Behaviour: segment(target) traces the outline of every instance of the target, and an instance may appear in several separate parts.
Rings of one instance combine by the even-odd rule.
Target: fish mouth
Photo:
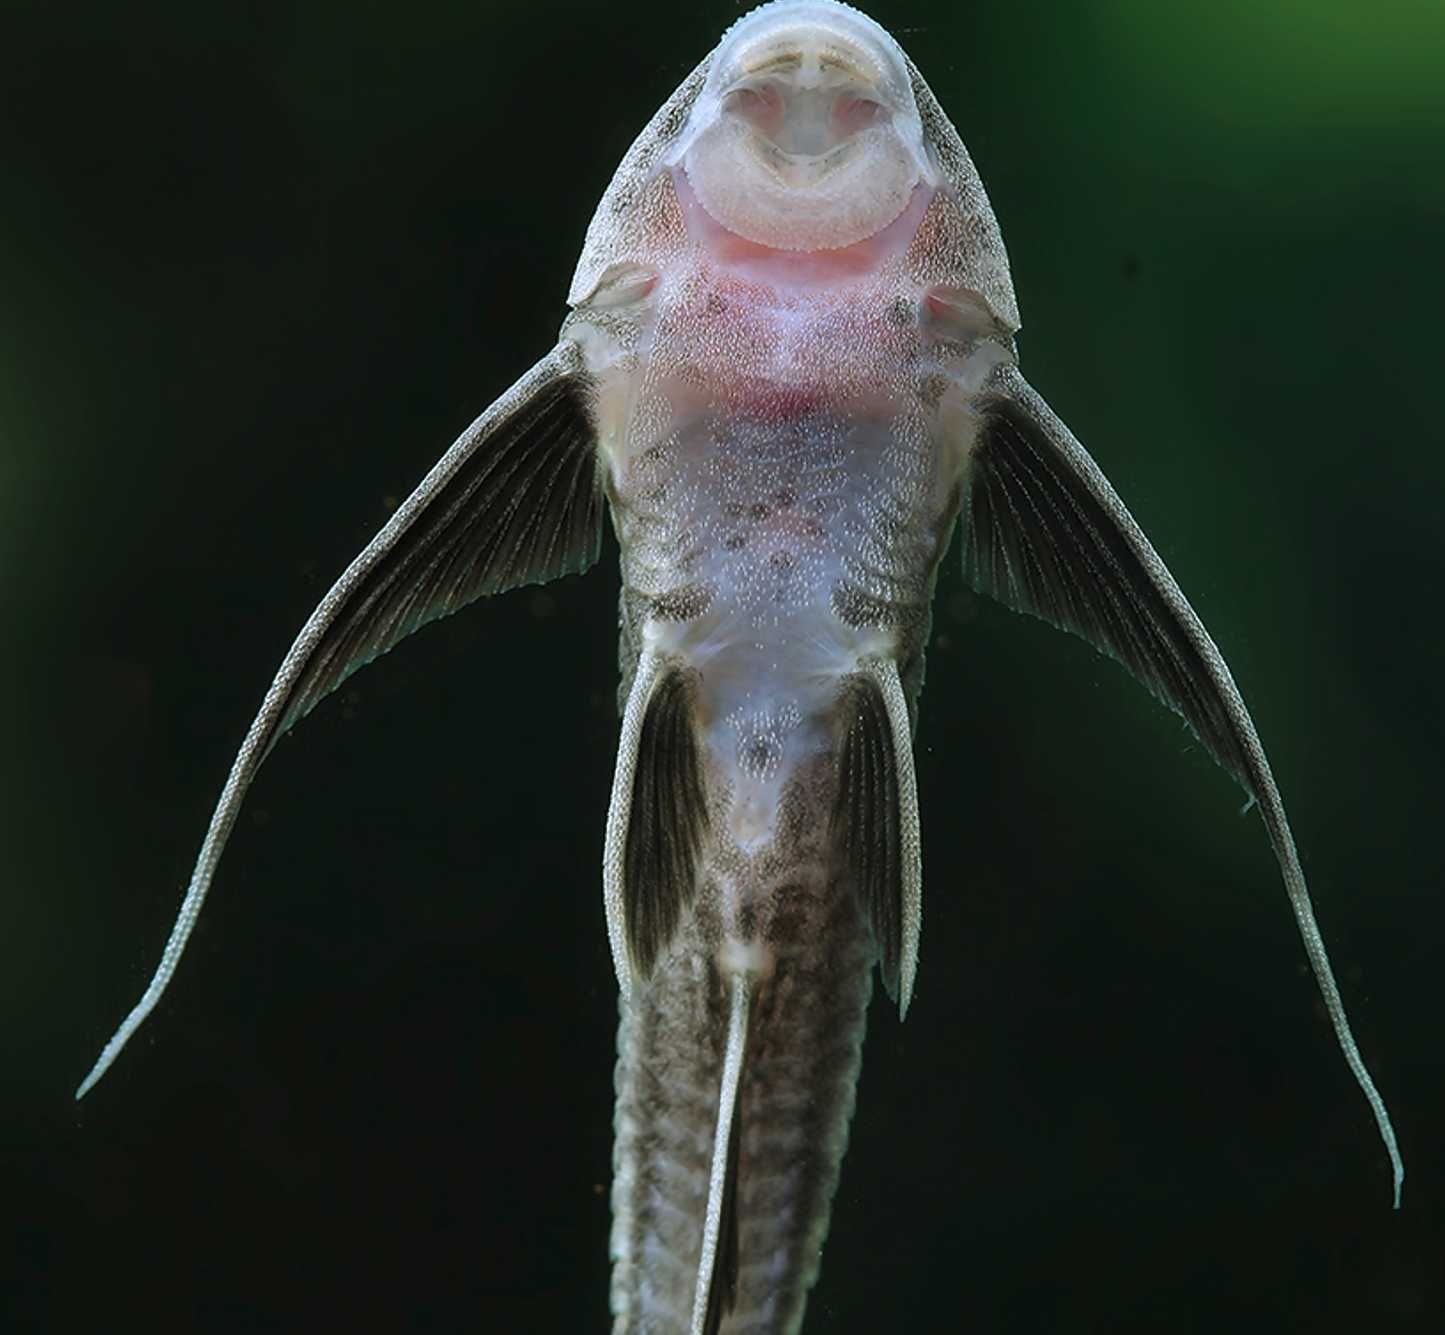
[[[840,88],[820,89],[799,88],[771,75],[765,82],[753,77],[729,90],[723,101],[724,113],[749,127],[743,145],[758,166],[783,187],[808,190],[852,160],[865,147],[857,141],[860,134],[887,114],[882,105],[863,94],[854,81]]]
[[[907,86],[906,58],[887,30],[859,10],[833,0],[777,0],[746,13],[728,29],[715,53],[715,67],[729,83],[736,75],[800,74],[805,81],[816,82],[841,75],[862,82]]]
[[[717,87],[723,115],[734,116],[751,128],[754,151],[765,167],[807,185],[847,156],[842,150],[863,130],[913,106],[905,69],[878,36],[865,30],[863,16],[838,5],[805,1],[768,7],[744,18],[726,37],[717,57]]]
[[[678,155],[703,207],[719,224],[753,242],[778,249],[807,251],[845,247],[876,233],[902,213],[916,183],[931,178],[907,60],[887,32],[859,12],[829,0],[789,0],[753,11],[730,29],[711,62],[706,84],[694,107]]]

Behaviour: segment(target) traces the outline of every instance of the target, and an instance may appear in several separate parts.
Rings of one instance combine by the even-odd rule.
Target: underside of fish
[[[874,966],[903,1013],[918,969],[922,874],[912,743],[936,571],[956,528],[962,528],[966,577],[981,592],[1082,635],[1127,666],[1186,722],[1259,804],[1310,961],[1344,1054],[1376,1117],[1399,1183],[1403,1175],[1388,1118],[1351,1037],[1275,784],[1253,725],[1218,648],[1098,467],[1016,369],[1018,315],[999,229],[967,152],[914,65],[879,24],[834,0],[777,0],[740,20],[657,113],[622,162],[590,225],[557,346],[470,427],[329,592],[286,658],[236,759],[157,975],[80,1090],[89,1089],[156,1003],[175,969],[250,781],[276,739],[351,672],[423,624],[482,596],[589,567],[609,511],[621,549],[621,740],[604,847],[604,909],[621,996],[614,1161],[611,1304],[615,1335],[796,1332],[818,1270],[853,1107]]]

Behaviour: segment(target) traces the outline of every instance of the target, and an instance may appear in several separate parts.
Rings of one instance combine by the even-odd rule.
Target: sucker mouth
[[[800,34],[782,34],[753,60],[741,60],[719,95],[722,112],[745,122],[781,155],[795,164],[824,158],[859,132],[892,114],[885,104],[889,96],[879,82],[884,71],[874,68],[864,52],[830,41],[804,40]]]
[[[764,8],[738,22],[717,52],[687,132],[674,149],[707,213],[748,241],[782,250],[840,249],[877,232],[905,208],[915,184],[931,177],[906,59],[868,19],[845,6],[811,2]]]
[[[850,79],[829,87],[801,88],[776,78],[762,79],[749,78],[734,84],[722,98],[723,113],[746,124],[761,142],[771,147],[776,158],[798,163],[824,159],[857,135],[889,115],[864,86]]]

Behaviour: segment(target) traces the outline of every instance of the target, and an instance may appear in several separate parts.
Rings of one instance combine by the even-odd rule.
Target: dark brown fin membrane
[[[344,594],[330,622],[310,652],[268,743],[272,743],[355,671],[417,629],[482,597],[588,569],[599,552],[603,511],[584,378],[578,373],[547,378],[500,421],[486,423],[479,444],[441,484],[412,522]]]
[[[590,387],[575,346],[564,342],[536,364],[465,430],[322,598],[284,658],[241,745],[217,804],[170,937],[145,992],[107,1044],[75,1096],[80,1099],[101,1077],[161,998],[184,951],[250,784],[278,738],[357,668],[383,653],[415,629],[484,595],[582,570],[594,562],[600,545],[602,501],[590,415]]]
[[[685,672],[665,668],[649,699],[640,734],[627,831],[623,878],[624,915],[629,953],[640,977],[647,977],[660,954],[669,945],[683,913],[692,904],[696,890],[698,852],[709,823],[693,712],[690,679]]]
[[[842,707],[845,721],[839,760],[839,782],[832,815],[832,832],[835,854],[854,882],[863,909],[871,923],[880,954],[880,969],[885,988],[895,1002],[899,999],[900,963],[903,929],[903,855],[898,776],[889,716],[880,688],[874,678],[858,675],[848,681]]]
[[[1094,461],[1014,367],[1004,367],[995,376],[992,392],[977,405],[985,421],[969,456],[964,507],[964,572],[974,587],[1009,606],[1076,633],[1124,664],[1164,703],[1182,715],[1211,754],[1257,800],[1312,969],[1342,1053],[1374,1115],[1393,1170],[1395,1203],[1398,1208],[1404,1168],[1387,1110],[1358,1050],[1315,917],[1282,800],[1253,722],[1222,655],[1162,561]]]
[[[737,1208],[741,1097],[737,1097],[732,1108],[726,1173],[721,1206],[718,1243],[708,1294],[708,1305],[702,1335],[717,1335],[723,1319],[736,1306],[739,1272],[739,1228]]]
[[[1007,605],[1079,635],[1129,668],[1163,703],[1183,716],[1217,761],[1255,795],[1271,780],[1261,772],[1205,659],[1205,649],[1163,594],[1159,580],[1164,568],[1150,569],[1122,525],[1117,496],[1099,496],[1073,461],[1062,457],[1037,421],[1012,397],[986,403],[986,426],[972,457],[965,503],[964,573],[975,588]]]

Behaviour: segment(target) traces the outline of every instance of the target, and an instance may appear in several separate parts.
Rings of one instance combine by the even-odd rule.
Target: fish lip
[[[834,0],[778,0],[747,13],[728,29],[713,56],[706,91],[720,99],[748,81],[783,78],[801,90],[849,85],[863,90],[895,112],[915,112],[906,58],[890,34],[866,14]]]
[[[832,0],[780,0],[740,17],[709,56],[686,120],[651,169],[682,168],[711,219],[746,241],[778,251],[841,250],[877,234],[904,212],[915,185],[937,185],[939,177],[925,138],[912,65],[890,33],[865,14]],[[759,91],[762,105],[740,95]],[[841,104],[849,96],[862,105]]]
[[[868,15],[836,0],[774,0],[743,15],[727,31],[708,59],[705,77],[684,126],[659,165],[671,166],[685,159],[695,139],[720,118],[738,115],[729,104],[740,94],[772,84],[789,85],[794,92],[854,91],[860,99],[878,104],[881,113],[874,123],[891,125],[915,161],[921,181],[934,182],[935,173],[927,151],[908,58],[892,36]],[[775,143],[753,130],[760,142],[751,150],[779,180],[819,179],[848,158],[847,148],[860,132],[810,151]]]
[[[861,14],[829,0],[794,0],[753,11],[726,33],[713,59],[703,99],[716,117],[730,116],[747,125],[753,136],[750,153],[781,184],[806,187],[824,177],[851,155],[847,145],[875,122],[917,118],[905,57],[890,36]]]
[[[690,108],[687,121],[657,166],[684,168],[706,212],[743,239],[784,252],[842,249],[877,233],[904,211],[914,185],[937,183],[914,90],[914,74],[905,54],[888,32],[865,15],[833,0],[785,0],[750,12],[730,28],[708,60],[704,82]]]

